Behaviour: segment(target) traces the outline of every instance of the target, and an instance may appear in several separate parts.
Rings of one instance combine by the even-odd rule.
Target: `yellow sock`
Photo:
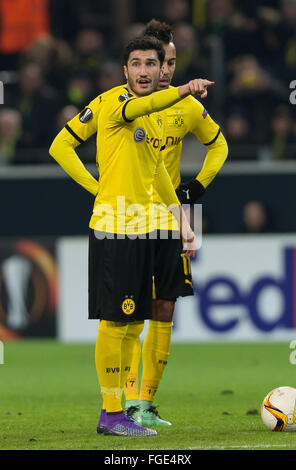
[[[99,326],[95,350],[95,360],[97,373],[103,400],[103,404],[102,408],[109,412],[115,412],[122,411],[121,400],[122,395],[121,376],[121,360],[122,356],[121,352],[122,348],[122,344],[128,329],[128,325],[124,323],[101,320]]]
[[[134,346],[131,367],[125,384],[124,391],[126,400],[138,400],[139,396],[138,386],[139,386],[138,376],[138,372],[141,354],[141,342],[139,336]]]
[[[152,402],[158,387],[168,360],[171,340],[171,337],[173,322],[162,322],[149,320],[149,327],[144,341],[142,353],[143,368],[141,385],[140,390],[140,400],[148,401]]]
[[[137,364],[139,363],[141,348],[140,335],[144,327],[144,322],[134,322],[128,324],[128,328],[127,333],[123,341],[122,346],[122,363],[121,386],[124,390],[126,395],[126,384],[129,383],[131,387],[135,390],[138,396],[138,392],[137,385],[132,386],[131,381],[132,381],[131,377],[134,376],[137,380],[137,370],[136,359],[137,353],[138,347],[140,347],[138,360]],[[135,398],[125,398],[128,399],[137,399]]]

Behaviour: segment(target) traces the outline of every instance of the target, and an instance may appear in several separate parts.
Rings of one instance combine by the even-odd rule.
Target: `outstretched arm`
[[[138,117],[146,115],[163,110],[173,105],[189,95],[198,96],[204,98],[207,94],[207,87],[212,85],[215,83],[210,81],[201,79],[195,79],[184,85],[178,87],[160,91],[151,94],[147,96],[129,100],[126,103],[123,110],[126,121],[132,121]]]
[[[204,161],[203,166],[196,178],[203,186],[205,188],[210,184],[217,174],[223,165],[228,155],[228,146],[224,136],[221,131],[214,143],[208,145],[208,152]]]

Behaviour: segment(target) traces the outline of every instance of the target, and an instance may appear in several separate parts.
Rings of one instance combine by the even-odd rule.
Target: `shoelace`
[[[138,411],[139,411],[139,406],[130,406],[126,411],[126,415],[130,418],[132,418],[133,414]]]
[[[151,405],[147,410],[147,412],[150,412],[154,414],[159,418],[160,418],[160,416],[157,410],[157,408],[153,405]]]

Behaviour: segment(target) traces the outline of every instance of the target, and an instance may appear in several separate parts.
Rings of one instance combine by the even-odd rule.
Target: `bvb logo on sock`
[[[124,314],[129,315],[133,313],[134,313],[135,309],[135,303],[132,297],[134,296],[128,297],[127,295],[125,299],[122,303],[122,310]]]

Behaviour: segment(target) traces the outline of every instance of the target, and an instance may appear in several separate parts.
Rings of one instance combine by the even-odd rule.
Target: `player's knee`
[[[173,320],[173,316],[175,304],[176,303],[172,301],[158,299],[153,301],[153,320],[157,321],[166,322],[170,322]]]

